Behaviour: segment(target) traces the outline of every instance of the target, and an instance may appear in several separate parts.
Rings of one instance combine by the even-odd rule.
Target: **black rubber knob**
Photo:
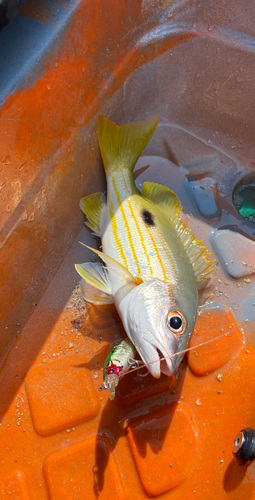
[[[233,455],[237,461],[238,465],[244,465],[247,461],[255,459],[255,430],[250,427],[240,431],[237,435],[234,441],[233,446]]]

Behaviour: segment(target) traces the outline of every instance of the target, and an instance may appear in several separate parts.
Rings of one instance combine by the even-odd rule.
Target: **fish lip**
[[[157,350],[154,345],[153,345],[145,339],[143,340],[149,345],[152,350],[153,348],[153,354],[156,355],[157,359],[151,360],[148,362],[142,352],[141,352],[139,348],[138,351],[150,374],[155,378],[159,379],[161,374],[160,365],[159,355],[157,351]],[[149,354],[151,357],[151,352]]]
[[[153,342],[147,338],[146,339],[146,334],[147,333],[143,334],[143,339],[156,351],[158,355],[159,367],[159,372],[154,370],[154,373],[147,365],[147,367],[150,372],[155,378],[159,378],[161,373],[160,364],[161,366],[161,361],[165,361],[167,365],[169,371],[169,375],[167,376],[172,376],[175,372],[176,371],[174,368],[172,361],[167,352],[164,348],[155,338],[155,337],[151,331],[147,332],[153,337]],[[158,351],[160,352],[164,359],[160,359]]]

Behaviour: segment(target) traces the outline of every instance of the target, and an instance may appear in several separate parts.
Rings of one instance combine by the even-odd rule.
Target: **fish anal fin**
[[[100,236],[100,228],[102,216],[106,203],[105,197],[102,192],[98,192],[85,197],[80,200],[80,207],[88,219],[85,223],[95,234]]]
[[[177,197],[168,187],[152,182],[145,181],[142,187],[141,196],[152,203],[158,207],[173,221],[179,218],[181,211],[181,206],[179,201]]]

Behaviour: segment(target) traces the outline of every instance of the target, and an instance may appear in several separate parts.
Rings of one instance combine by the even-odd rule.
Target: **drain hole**
[[[239,185],[235,189],[233,195],[233,203],[236,209],[240,214],[244,218],[255,223],[255,177],[243,179]]]

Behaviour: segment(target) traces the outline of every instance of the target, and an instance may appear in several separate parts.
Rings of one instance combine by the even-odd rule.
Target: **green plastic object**
[[[248,185],[243,185],[238,187],[234,194],[234,200],[233,198],[235,208],[237,209],[241,216],[255,223],[255,183],[252,183]]]

